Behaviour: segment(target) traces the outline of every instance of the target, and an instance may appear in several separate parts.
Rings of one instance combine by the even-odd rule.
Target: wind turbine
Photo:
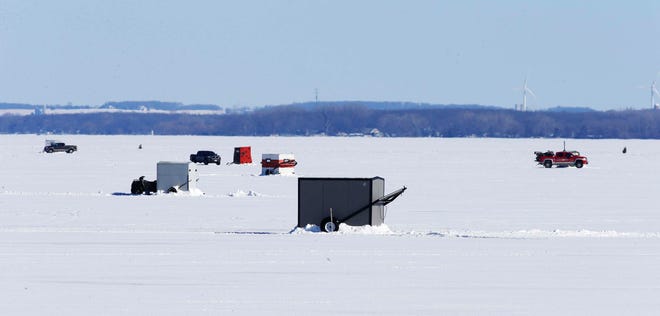
[[[660,92],[656,87],[656,80],[655,78],[650,86],[646,85],[640,86],[637,88],[646,89],[650,88],[651,98],[651,109],[658,109],[659,105],[655,103],[655,95],[660,96]],[[657,79],[657,74],[656,77]]]
[[[656,94],[657,95],[660,96],[660,92],[656,89],[655,84],[656,84],[656,80],[655,79],[650,87],[651,89],[651,107],[652,109],[656,109],[656,104],[654,99]]]
[[[523,101],[521,111],[527,111],[527,95],[528,93],[535,98],[536,98],[536,96],[532,90],[527,87],[527,78],[525,78],[524,83],[522,88],[523,96]]]

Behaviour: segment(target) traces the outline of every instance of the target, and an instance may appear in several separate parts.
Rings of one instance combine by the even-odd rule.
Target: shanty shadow
[[[446,238],[455,238],[478,239],[527,239],[529,238],[510,236],[499,236],[475,235],[455,233],[455,234],[451,233],[431,232],[430,232],[425,235],[428,236],[434,236]]]
[[[117,196],[137,196],[148,195],[146,196],[152,195],[156,195],[152,193],[151,194],[147,193],[141,194],[135,194],[124,192],[115,192],[110,195]]]
[[[134,194],[122,192],[113,192],[112,195],[115,196],[131,196]]]
[[[284,233],[273,232],[253,231],[228,231],[226,232],[213,232],[216,234],[237,235],[281,235]]]

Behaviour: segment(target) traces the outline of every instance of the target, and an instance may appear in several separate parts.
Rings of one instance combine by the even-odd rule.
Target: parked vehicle
[[[137,179],[133,180],[131,184],[131,194],[136,195],[145,194],[149,195],[157,192],[157,181],[150,181],[143,179],[146,177],[142,176]]]
[[[210,163],[214,163],[218,165],[221,163],[221,158],[219,155],[212,151],[199,151],[195,154],[191,154],[190,157],[190,161],[196,163],[203,163],[206,165]]]
[[[68,145],[61,141],[53,140],[46,140],[46,144],[43,150],[44,152],[48,153],[61,152],[72,153],[78,150],[76,145]]]
[[[562,167],[566,167],[573,166],[577,168],[582,168],[584,164],[588,164],[588,160],[587,157],[583,156],[577,151],[569,151],[564,150],[556,152],[550,151],[542,152],[538,151],[534,152],[536,156],[535,160],[537,163],[542,165],[546,168],[550,168],[553,166]]]

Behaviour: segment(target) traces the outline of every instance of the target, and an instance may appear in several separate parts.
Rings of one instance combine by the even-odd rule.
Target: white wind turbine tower
[[[655,86],[656,82],[656,80],[655,79],[650,87],[651,89],[651,107],[652,109],[656,109],[658,108],[658,104],[657,106],[654,99],[656,94],[657,95],[660,96],[660,91],[659,93]]]
[[[651,98],[651,109],[652,109],[656,110],[660,108],[660,104],[656,104],[655,101],[655,95],[660,96],[660,92],[656,87],[656,83],[658,75],[660,75],[660,72],[658,72],[655,77],[650,86],[648,85],[644,85],[636,87],[642,89],[646,89],[650,88]]]
[[[527,111],[527,95],[528,93],[535,98],[536,98],[536,96],[532,90],[527,87],[527,78],[525,78],[524,83],[522,88],[523,96],[523,102],[522,104],[521,111]]]

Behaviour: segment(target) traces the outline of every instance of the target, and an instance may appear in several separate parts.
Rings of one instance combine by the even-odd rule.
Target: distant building
[[[44,106],[42,107],[35,107],[33,114],[36,116],[41,115],[47,114],[46,113],[46,107]]]
[[[373,137],[383,137],[384,135],[381,131],[376,128],[374,128],[368,133]]]
[[[262,154],[262,159],[261,163],[262,167],[262,175],[282,174],[287,175],[292,175],[295,173],[294,168],[297,164],[297,162],[293,154]]]

